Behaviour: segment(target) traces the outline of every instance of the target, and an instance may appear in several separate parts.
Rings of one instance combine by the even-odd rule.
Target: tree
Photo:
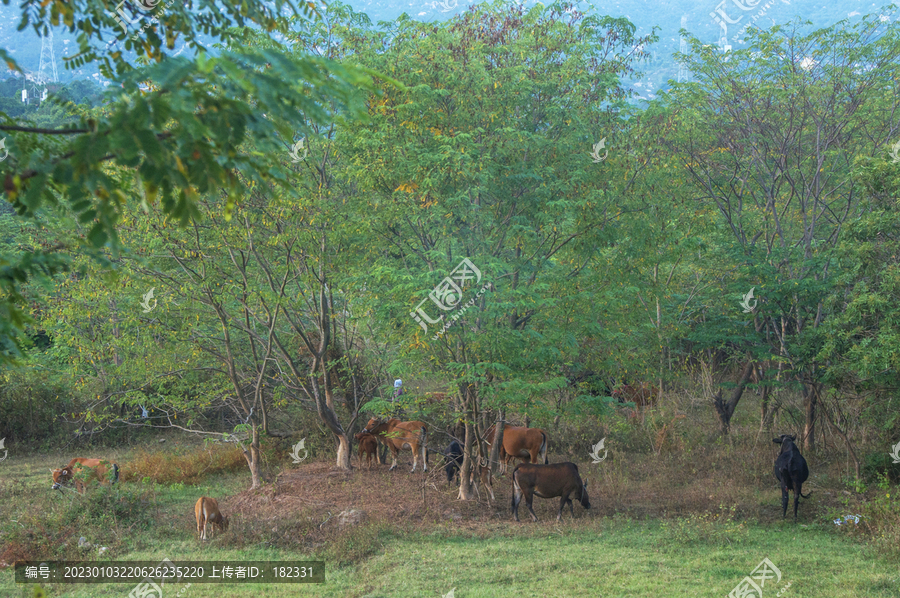
[[[315,123],[327,122],[336,103],[348,118],[363,113],[356,87],[370,84],[365,72],[318,56],[294,56],[274,41],[262,50],[226,50],[213,57],[206,52],[200,34],[226,42],[242,35],[231,27],[253,25],[268,33],[285,34],[290,21],[277,17],[285,10],[298,16],[295,4],[278,0],[273,7],[259,0],[226,0],[214,10],[196,11],[193,1],[156,7],[153,22],[127,2],[116,16],[99,0],[82,3],[26,1],[22,6],[22,28],[30,24],[38,34],[61,25],[71,32],[79,31],[79,53],[66,62],[70,69],[97,61],[102,75],[111,81],[104,109],[80,115],[79,124],[53,127],[31,122],[22,115],[0,126],[10,155],[0,166],[6,196],[20,215],[31,219],[50,208],[72,215],[72,229],[87,229],[66,245],[54,245],[36,252],[0,255],[4,269],[0,279],[0,358],[6,363],[22,355],[22,332],[30,320],[22,306],[21,285],[31,278],[52,275],[71,269],[70,255],[85,254],[105,264],[106,251],[115,258],[121,250],[118,232],[123,211],[137,188],[142,205],[159,204],[164,213],[186,226],[199,212],[196,204],[203,195],[220,192],[228,199],[223,208],[227,219],[241,195],[252,185],[288,185],[288,172],[273,157],[284,149],[299,116]],[[178,40],[198,50],[195,59],[170,54]],[[0,55],[12,69],[21,70],[6,49],[0,48]],[[300,4],[305,18],[316,15],[310,3]],[[137,32],[126,27],[123,20],[144,25]],[[247,140],[253,140],[254,151],[247,151]]]
[[[557,346],[574,342],[554,326],[553,309],[570,294],[594,248],[596,235],[611,221],[612,203],[603,190],[616,167],[595,165],[590,156],[592,145],[618,128],[617,107],[627,94],[618,81],[640,57],[633,27],[626,19],[585,16],[566,3],[530,10],[501,2],[482,6],[444,25],[432,26],[401,19],[395,29],[347,39],[361,63],[390,75],[403,73],[408,90],[388,89],[370,100],[371,125],[355,125],[338,143],[353,165],[349,172],[359,189],[354,206],[357,214],[368,217],[377,242],[369,245],[370,269],[364,283],[378,301],[370,309],[379,331],[400,346],[400,360],[409,368],[430,367],[457,389],[466,429],[460,498],[472,498],[469,475],[485,423],[481,416],[488,408],[547,411],[538,397],[567,383],[553,369],[560,356]],[[436,282],[437,305],[423,298]]]
[[[876,110],[884,81],[896,80],[900,44],[875,15],[852,25],[844,24],[802,35],[800,25],[750,33],[750,48],[722,55],[691,38],[692,54],[683,58],[697,82],[681,86],[671,95],[688,133],[672,139],[672,149],[679,152],[695,186],[697,204],[719,214],[724,269],[739,268],[745,277],[739,288],[759,288],[759,306],[754,313],[755,339],[747,338],[734,348],[739,356],[751,350],[751,360],[772,360],[786,364],[786,374],[801,384],[805,408],[804,448],[813,448],[822,369],[808,338],[827,316],[823,303],[836,273],[832,254],[845,224],[859,213],[859,200],[851,166],[854,156],[871,150],[894,124]]]

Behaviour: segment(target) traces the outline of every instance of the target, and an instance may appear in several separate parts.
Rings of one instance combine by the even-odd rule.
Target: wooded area
[[[333,437],[335,465],[349,469],[352,439],[370,414],[392,413],[392,378],[422,381],[422,388],[402,396],[404,413],[464,431],[466,481],[478,440],[493,421],[513,416],[543,422],[591,422],[611,412],[613,385],[652,381],[667,394],[690,392],[718,415],[709,437],[725,438],[747,391],[761,392],[760,431],[771,431],[778,415],[797,412],[798,446],[810,453],[827,429],[842,438],[858,472],[872,445],[882,457],[898,434],[900,186],[900,28],[875,16],[807,33],[798,25],[748,33],[749,48],[723,54],[690,37],[691,54],[680,56],[694,75],[648,104],[634,104],[626,81],[652,52],[654,37],[638,38],[627,19],[582,14],[565,3],[529,9],[497,2],[437,25],[405,19],[379,25],[337,3],[286,18],[260,1],[225,2],[222,13],[189,14],[190,4],[170,5],[136,42],[120,30],[112,47],[92,23],[116,24],[96,1],[79,8],[60,0],[31,6],[33,26],[62,22],[83,36],[77,62],[98,61],[114,84],[100,107],[68,105],[69,114],[50,126],[8,116],[0,126],[10,156],[0,164],[9,210],[0,217],[0,339],[3,351],[0,433],[10,447],[149,424],[240,438],[254,488],[260,484],[260,439],[295,433],[298,411],[312,411]],[[171,58],[165,52],[207,26],[226,46],[220,51]],[[425,391],[446,393],[430,403]],[[459,496],[473,497],[464,481]]]

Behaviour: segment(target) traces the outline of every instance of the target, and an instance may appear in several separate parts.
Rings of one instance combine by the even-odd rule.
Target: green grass
[[[721,598],[726,595],[767,556],[784,575],[780,583],[767,582],[764,595],[773,596],[790,582],[784,597],[897,597],[900,578],[897,566],[823,524],[797,525],[790,522],[768,527],[749,525],[737,542],[696,541],[656,521],[586,518],[580,513],[576,521],[496,524],[496,536],[486,537],[440,532],[399,537],[381,533],[378,554],[351,567],[327,566],[326,583],[313,585],[275,584],[194,584],[180,596],[215,596],[221,598],[252,596],[301,596],[387,598],[442,596],[454,588],[456,598],[480,598],[534,596],[596,597],[601,596],[680,596]],[[265,549],[221,550],[214,541],[200,548],[192,539],[118,556],[118,560],[234,560],[297,560],[315,557],[290,551]],[[47,585],[47,596],[86,597],[127,595],[133,586],[127,584]],[[13,585],[11,569],[0,577],[0,596],[31,596],[26,587]]]

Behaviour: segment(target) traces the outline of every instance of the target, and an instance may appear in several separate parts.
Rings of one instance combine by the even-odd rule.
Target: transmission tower
[[[48,82],[58,82],[58,76],[53,45],[53,31],[48,28],[48,35],[41,38],[41,49],[38,76],[39,82],[44,85]]]
[[[680,83],[687,79],[687,70],[684,64],[682,62],[679,66],[677,81]],[[686,39],[682,36],[680,39],[680,48],[679,52],[686,55],[688,47]],[[681,19],[681,28],[684,29],[686,25],[687,15],[683,15]]]

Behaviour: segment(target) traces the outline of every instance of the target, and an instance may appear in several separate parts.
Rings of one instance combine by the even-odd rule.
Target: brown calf
[[[71,483],[74,481],[75,489],[80,492],[84,492],[86,485],[82,480],[75,479],[75,475],[84,469],[90,470],[87,476],[87,480],[96,479],[103,484],[111,483],[107,479],[108,465],[112,465],[113,477],[112,483],[118,482],[119,478],[119,468],[117,464],[101,459],[73,458],[68,465],[56,470],[51,470],[53,482],[52,489],[58,489]]]
[[[377,464],[377,440],[374,434],[362,432],[355,435],[355,437],[359,442],[359,447],[358,452],[360,461],[360,465],[362,465],[363,455],[365,452],[367,468],[371,468],[372,459],[374,457]]]
[[[210,522],[221,531],[227,531],[229,524],[228,516],[223,516],[219,510],[216,499],[204,496],[199,498],[195,505],[195,514],[197,525],[197,530],[201,540],[207,540],[207,526]]]
[[[362,432],[372,434],[390,449],[392,454],[392,465],[389,470],[397,468],[397,457],[401,449],[409,448],[413,454],[413,467],[411,471],[415,472],[420,457],[422,459],[424,471],[427,471],[427,452],[426,448],[427,436],[427,425],[420,421],[403,422],[395,418],[383,422],[378,418],[371,418]]]

